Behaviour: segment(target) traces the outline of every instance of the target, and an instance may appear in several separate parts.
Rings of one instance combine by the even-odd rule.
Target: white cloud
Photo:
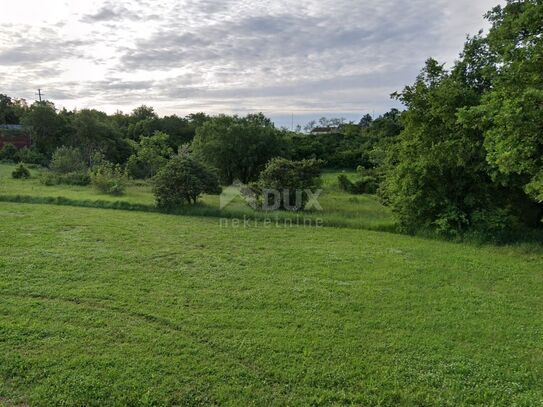
[[[487,26],[481,15],[500,2],[496,0],[457,0],[453,2],[445,0],[278,0],[273,2],[243,0],[77,1],[59,1],[20,0],[4,5],[0,20],[0,92],[9,92],[12,96],[32,99],[36,88],[40,87],[62,107],[96,107],[111,111],[119,108],[127,110],[141,103],[153,104],[162,113],[186,113],[197,110],[235,112],[261,110],[276,117],[291,111],[301,115],[332,113],[345,115],[386,110],[394,104],[387,96],[411,82],[427,57],[432,56],[451,64],[460,51],[466,35]]]

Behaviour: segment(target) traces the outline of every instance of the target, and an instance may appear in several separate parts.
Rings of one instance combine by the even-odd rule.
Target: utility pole
[[[294,129],[294,113],[292,113],[291,122],[291,131],[295,130]]]
[[[38,92],[35,94],[38,96],[39,100],[39,102],[42,102],[42,94],[41,89],[38,89]]]

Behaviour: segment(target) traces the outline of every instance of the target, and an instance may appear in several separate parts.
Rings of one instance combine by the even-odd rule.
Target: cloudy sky
[[[262,111],[282,125],[290,125],[292,113],[296,124],[324,115],[354,119],[367,112],[379,114],[396,105],[388,95],[412,82],[427,56],[451,64],[461,50],[466,35],[487,27],[482,15],[501,1],[495,0],[147,0],[86,1],[76,0],[19,0],[2,2],[0,16],[0,93],[33,101],[36,88],[42,88],[47,98],[66,108],[94,107],[108,112],[127,111],[140,104],[150,104],[161,114],[186,114],[197,111],[235,113]]]

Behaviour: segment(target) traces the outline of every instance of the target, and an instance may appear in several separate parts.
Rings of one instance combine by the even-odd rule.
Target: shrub
[[[216,194],[220,193],[221,189],[216,175],[202,164],[193,159],[186,156],[175,156],[163,167],[153,179],[153,191],[155,195],[156,203],[157,207],[168,210],[174,209],[186,203],[190,204],[195,203],[200,195],[204,193]]]
[[[68,185],[72,185],[85,186],[90,184],[90,176],[85,172],[73,172],[65,174],[60,174],[52,172],[46,172],[41,174],[40,178],[40,182],[45,185],[50,186],[63,184]]]
[[[360,179],[353,182],[346,175],[342,174],[338,176],[338,181],[340,189],[352,194],[375,194],[379,186],[378,179],[374,176],[364,176]]]
[[[15,169],[12,173],[12,178],[17,179],[26,179],[30,178],[30,172],[21,162]]]
[[[267,199],[266,206],[286,210],[296,211],[303,210],[308,202],[309,197],[305,190],[311,190],[312,192],[320,186],[320,172],[323,161],[314,159],[308,160],[294,161],[283,158],[275,158],[270,160],[260,175],[258,182],[252,185],[251,189],[261,201]],[[276,191],[280,193],[280,202],[274,202],[278,197],[272,194],[266,194],[267,190]]]
[[[115,165],[107,161],[103,161],[93,169],[90,176],[93,187],[103,193],[113,195],[120,195],[124,194],[128,181],[128,177],[125,170],[122,169],[120,165]]]
[[[84,161],[81,153],[78,149],[64,146],[59,148],[53,153],[52,158],[50,164],[50,169],[55,172],[60,174],[77,173],[86,172],[87,167]]]
[[[10,161],[14,161],[16,157],[17,151],[16,147],[12,144],[9,143],[4,145],[2,149],[0,151],[0,160]]]
[[[28,164],[47,165],[47,158],[37,150],[34,148],[29,148],[25,147],[17,151],[15,158],[22,163]]]

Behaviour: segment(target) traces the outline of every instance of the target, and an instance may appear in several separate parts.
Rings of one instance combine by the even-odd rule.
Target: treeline
[[[408,108],[401,118],[405,128],[387,154],[385,165],[385,177],[380,189],[383,198],[392,206],[405,230],[431,228],[448,235],[458,235],[469,231],[497,239],[510,237],[516,232],[521,234],[525,227],[540,227],[543,213],[543,2],[539,0],[509,1],[505,7],[496,7],[486,15],[492,26],[487,36],[480,34],[469,38],[459,59],[450,70],[431,58],[414,83],[395,95]]]
[[[80,151],[82,161],[92,166],[94,157],[98,152],[109,162],[126,166],[128,173],[135,178],[150,178],[173,156],[183,148],[193,149],[207,162],[219,170],[223,182],[227,183],[237,179],[246,182],[254,181],[267,162],[274,157],[281,157],[297,160],[314,158],[323,161],[328,168],[374,167],[372,152],[382,139],[397,136],[401,130],[400,111],[394,110],[374,120],[368,115],[359,123],[341,124],[335,133],[327,134],[314,134],[290,131],[276,128],[270,119],[261,114],[251,114],[244,117],[223,115],[212,117],[202,113],[180,117],[175,115],[159,117],[150,106],[141,106],[128,115],[120,112],[110,115],[96,110],[86,109],[77,111],[57,110],[52,102],[36,102],[29,106],[23,102],[0,94],[0,124],[20,124],[32,137],[32,148],[17,152],[14,148],[8,145],[0,158],[39,164],[48,166],[55,151],[62,147],[72,147]]]

